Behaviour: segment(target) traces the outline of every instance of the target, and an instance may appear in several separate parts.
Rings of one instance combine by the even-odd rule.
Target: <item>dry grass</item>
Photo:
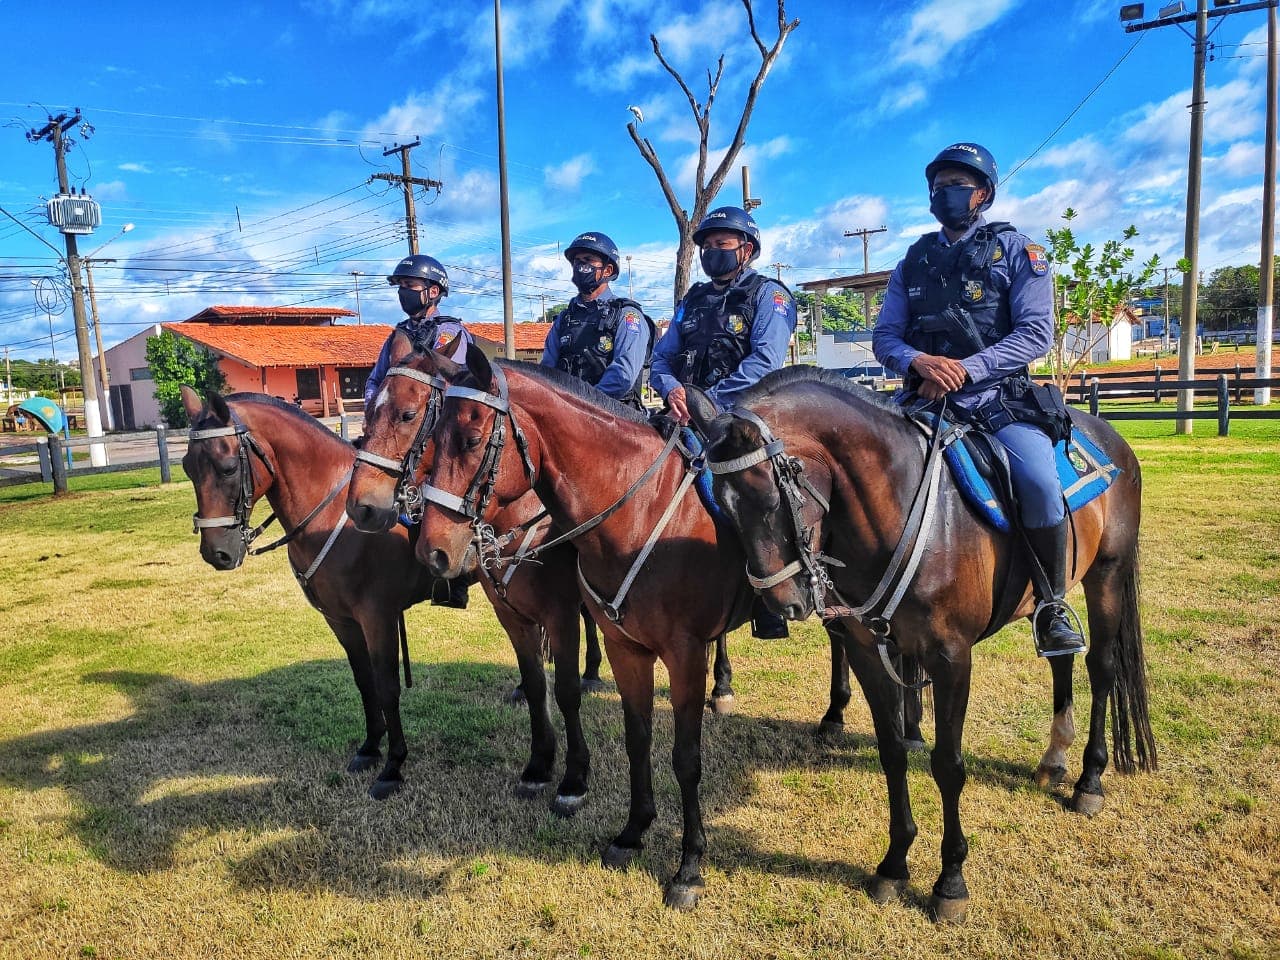
[[[707,721],[703,796],[710,842],[705,900],[690,916],[664,910],[658,883],[674,869],[679,844],[679,797],[669,766],[670,712],[658,701],[654,758],[660,815],[639,864],[623,875],[601,869],[597,849],[623,822],[627,784],[616,696],[591,698],[584,719],[594,756],[589,804],[570,822],[512,794],[528,737],[525,713],[498,705],[516,670],[491,611],[420,608],[409,614],[417,684],[403,699],[411,746],[407,790],[382,805],[366,799],[367,778],[340,773],[361,729],[357,699],[336,643],[304,602],[276,553],[228,575],[204,567],[188,534],[192,498],[188,487],[93,493],[0,508],[0,957],[839,957],[1272,957],[1280,955],[1280,775],[1274,758],[1280,737],[1280,546],[1280,456],[1269,440],[1142,440],[1147,477],[1144,605],[1153,711],[1163,768],[1155,775],[1107,776],[1108,807],[1084,820],[1028,784],[1049,724],[1049,675],[1018,626],[979,650],[967,737],[969,782],[963,798],[972,907],[965,926],[935,928],[921,910],[938,869],[939,805],[925,755],[913,756],[910,777],[919,832],[908,901],[880,908],[861,891],[886,842],[884,789],[865,707],[854,703],[842,743],[819,746],[810,731],[825,706],[826,658],[822,632],[809,623],[785,643],[733,637],[739,714]]]

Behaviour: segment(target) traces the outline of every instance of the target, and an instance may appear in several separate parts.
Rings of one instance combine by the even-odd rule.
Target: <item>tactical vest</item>
[[[426,320],[416,322],[411,318],[407,318],[398,324],[397,328],[406,334],[411,340],[416,348],[423,350],[434,350],[436,346],[436,340],[439,328],[443,323],[457,323],[461,328],[462,322],[459,318],[438,314]]]
[[[1008,280],[992,272],[992,266],[1003,259],[1005,253],[997,239],[999,234],[1014,230],[1010,223],[996,222],[982,225],[967,238],[949,246],[942,245],[936,232],[925,235],[911,246],[903,260],[903,280],[907,290],[911,319],[904,339],[911,346],[926,353],[959,360],[964,359],[997,342],[1009,334],[1012,329]]]
[[[731,285],[725,290],[717,290],[713,282],[707,281],[693,286],[682,302],[675,322],[679,323],[683,352],[678,359],[673,372],[681,383],[707,390],[735,371],[751,350],[751,333],[755,312],[755,295],[765,281],[776,283],[790,295],[786,286],[754,272],[744,283]]]
[[[613,359],[618,326],[627,308],[637,311],[648,326],[649,338],[644,363],[626,393],[617,400],[641,407],[641,391],[656,337],[656,327],[637,302],[627,298],[615,298],[605,301],[581,301],[576,297],[557,318],[558,334],[558,353],[557,368],[581,379],[594,386],[598,384]]]

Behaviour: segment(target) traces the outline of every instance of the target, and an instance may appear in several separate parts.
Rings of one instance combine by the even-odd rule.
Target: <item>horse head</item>
[[[272,469],[242,423],[234,415],[225,399],[215,391],[210,391],[203,403],[194,389],[184,385],[181,389],[182,400],[191,425],[187,450],[182,462],[183,469],[193,483],[198,508],[193,517],[193,530],[201,535],[200,551],[204,560],[216,569],[229,570],[238,567],[244,560],[248,546],[249,518],[254,505],[273,481]],[[254,455],[266,465],[266,469],[254,470]]]
[[[457,374],[459,367],[433,351],[417,349],[409,337],[399,331],[393,334],[390,366],[370,410],[366,410],[363,440],[358,450],[347,502],[347,511],[356,527],[365,532],[382,532],[392,528],[401,512],[414,514],[412,491],[416,492],[418,466],[431,462],[429,443],[446,385],[441,372]]]
[[[692,421],[704,438],[715,498],[737,535],[747,558],[746,577],[772,611],[793,620],[803,620],[814,611],[821,598],[815,594],[813,576],[825,577],[813,561],[821,535],[823,505],[815,491],[807,497],[797,487],[798,466],[759,418],[747,410],[723,414],[701,390],[686,386],[686,398]]]
[[[505,376],[500,367],[492,365],[482,351],[473,344],[468,347],[465,367],[456,367],[445,376],[449,384],[435,429],[433,458],[430,469],[431,484],[422,488],[424,507],[421,535],[415,549],[416,556],[436,577],[457,577],[476,556],[470,541],[479,526],[492,522],[493,515],[528,492],[532,485],[532,467],[525,448],[525,440],[510,411]]]

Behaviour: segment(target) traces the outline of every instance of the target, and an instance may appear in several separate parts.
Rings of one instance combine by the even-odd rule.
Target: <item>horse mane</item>
[[[579,378],[558,369],[523,361],[500,359],[495,362],[505,368],[516,370],[521,373],[545,382],[593,405],[621,419],[636,423],[648,423],[648,417],[628,405],[620,402]]]
[[[755,384],[741,391],[736,400],[737,404],[749,406],[753,403],[770,398],[783,389],[795,383],[819,383],[831,387],[856,399],[898,417],[905,416],[903,409],[886,395],[851,381],[841,374],[824,368],[807,365],[793,365],[770,372]]]
[[[246,403],[270,407],[293,419],[300,425],[316,430],[345,445],[346,441],[313,417],[296,406],[273,396],[252,392],[239,392],[223,397],[227,402]]]

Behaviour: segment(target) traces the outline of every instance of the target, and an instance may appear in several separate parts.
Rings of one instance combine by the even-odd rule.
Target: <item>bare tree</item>
[[[784,0],[777,0],[778,36],[771,46],[766,46],[758,32],[751,0],[742,0],[747,16],[750,33],[761,57],[761,64],[749,88],[733,139],[721,161],[707,178],[711,110],[724,72],[724,53],[719,56],[714,75],[707,69],[708,91],[704,102],[699,102],[683,78],[665,58],[655,33],[650,35],[653,51],[661,65],[676,82],[687,99],[700,135],[698,159],[694,185],[694,200],[692,211],[686,211],[679,201],[651,142],[637,133],[637,121],[628,122],[627,129],[642,156],[654,171],[676,222],[680,237],[674,283],[674,301],[679,301],[690,285],[690,271],[694,247],[692,233],[721,189],[743,146],[750,119],[760,90],[790,33],[800,24],[799,19],[787,21]]]

